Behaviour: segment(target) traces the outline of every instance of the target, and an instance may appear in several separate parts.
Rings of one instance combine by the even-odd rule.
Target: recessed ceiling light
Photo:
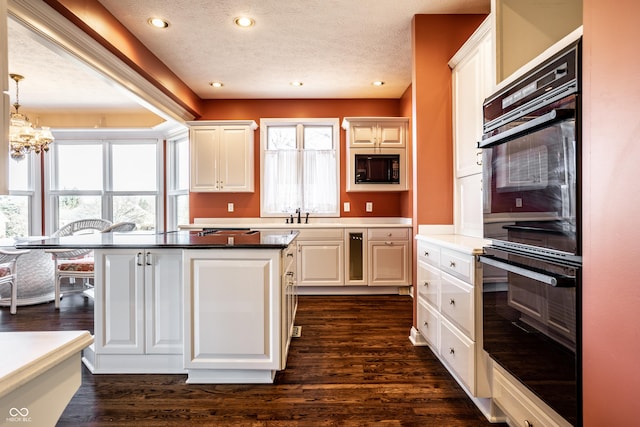
[[[247,17],[241,16],[243,17],[238,17],[234,19],[234,23],[238,26],[244,28],[250,27],[254,25],[255,23],[254,19]]]
[[[378,86],[382,86],[386,83],[383,81],[375,81],[371,83],[373,84],[371,85]]]
[[[215,82],[211,82],[208,84],[214,88],[220,88],[224,85],[223,84],[222,82],[214,81]]]
[[[157,28],[166,28],[169,26],[169,22],[161,18],[154,17],[150,18],[149,18],[147,22],[151,25]]]
[[[299,81],[294,81],[290,82],[290,85],[295,87],[299,87],[303,86],[303,82]]]

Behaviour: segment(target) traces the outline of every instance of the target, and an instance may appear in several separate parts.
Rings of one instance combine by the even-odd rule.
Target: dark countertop
[[[45,238],[41,240],[22,241],[15,244],[16,248],[33,249],[116,249],[139,248],[212,249],[284,249],[297,237],[298,232],[293,230],[289,231],[272,232],[225,230],[221,230],[216,233],[205,235],[192,231],[179,231],[154,234],[138,233],[100,233],[70,236],[58,238]]]

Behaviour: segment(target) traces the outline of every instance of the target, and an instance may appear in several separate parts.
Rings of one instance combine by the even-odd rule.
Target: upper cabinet
[[[405,117],[345,117],[342,126],[346,133],[347,158],[346,162],[346,171],[347,177],[346,192],[370,192],[407,191],[409,179],[406,156],[408,144],[407,140],[409,119]]]
[[[187,122],[190,127],[190,191],[195,192],[254,192],[254,130],[258,127],[255,121],[228,121],[224,122],[212,121]]]
[[[347,132],[348,147],[353,148],[368,148],[372,149],[395,148],[406,148],[406,139],[408,119],[404,118],[397,118],[375,117],[370,118],[362,117],[345,117],[343,123],[343,127]]]
[[[482,106],[485,98],[491,94],[495,85],[493,53],[493,37],[491,31],[491,20],[489,16],[485,21],[449,62],[452,72],[453,98],[453,125],[455,156],[455,170],[457,178],[481,172],[481,151],[477,146],[477,142],[481,139],[483,131],[483,113]]]

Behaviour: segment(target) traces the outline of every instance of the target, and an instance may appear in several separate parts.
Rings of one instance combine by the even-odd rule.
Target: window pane
[[[117,144],[112,146],[112,183],[114,191],[155,191],[157,187],[156,152],[156,144]]]
[[[0,196],[0,238],[10,237],[29,236],[28,230],[29,208],[28,204],[29,202],[29,196]]]
[[[184,140],[176,143],[176,163],[175,165],[177,169],[176,174],[176,183],[177,189],[189,189],[189,150],[188,141]]]
[[[333,128],[330,126],[304,126],[304,148],[307,150],[333,150]]]
[[[30,167],[31,160],[29,156],[27,158],[20,161],[10,160],[9,163],[9,182],[10,190],[15,191],[26,191],[31,190],[30,185],[29,179]]]
[[[176,197],[177,213],[177,224],[189,224],[189,195],[181,195]]]
[[[137,226],[137,230],[155,230],[156,218],[156,196],[113,196],[113,223],[125,221],[135,222]]]
[[[267,131],[268,132],[267,145],[267,150],[296,149],[296,126],[270,126]]]
[[[58,199],[58,223],[55,229],[57,229],[61,226],[73,221],[83,219],[98,218],[102,218],[102,205],[100,196],[82,196],[73,195],[69,196],[60,196]]]
[[[57,157],[57,190],[102,190],[102,146],[89,144],[83,145],[75,145],[55,144]]]

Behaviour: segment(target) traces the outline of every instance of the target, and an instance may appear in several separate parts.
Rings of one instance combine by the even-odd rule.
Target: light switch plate
[[[228,203],[228,212],[234,212],[234,203]]]
[[[366,202],[366,212],[373,212],[373,203],[371,202]]]

